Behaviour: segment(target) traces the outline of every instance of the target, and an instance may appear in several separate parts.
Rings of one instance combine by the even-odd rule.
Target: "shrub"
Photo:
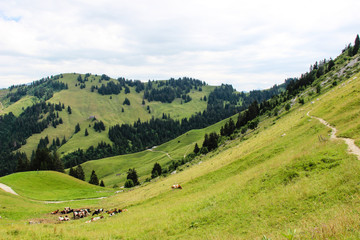
[[[129,188],[134,187],[134,184],[132,180],[131,179],[127,179],[124,186],[125,188]]]

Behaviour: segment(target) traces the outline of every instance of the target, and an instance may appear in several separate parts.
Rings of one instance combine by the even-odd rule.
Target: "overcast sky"
[[[76,1],[28,0],[9,0],[0,2],[0,87],[7,87],[14,84],[26,83],[55,74],[71,72],[100,74],[104,73],[114,78],[121,77],[146,81],[150,79],[166,79],[186,76],[200,79],[212,85],[224,83],[232,84],[238,91],[267,88],[282,82],[289,77],[295,77],[308,70],[310,65],[318,60],[338,56],[347,43],[353,43],[356,36],[360,31],[360,0],[327,1],[305,0],[298,1],[258,0],[249,1],[231,0],[212,1],[208,0],[175,1],[167,0],[112,0],[99,1],[81,0]]]

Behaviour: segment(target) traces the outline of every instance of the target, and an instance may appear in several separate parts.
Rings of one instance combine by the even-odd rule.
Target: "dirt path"
[[[154,152],[158,152],[166,154],[169,159],[173,160],[173,159],[170,155],[170,154],[164,151],[159,151],[153,150],[157,147],[156,146],[150,149],[146,149],[149,151]]]
[[[0,183],[0,188],[6,192],[16,195],[18,195],[12,188],[4,184]]]
[[[323,124],[328,127],[332,129],[331,135],[330,139],[339,139],[345,141],[345,142],[348,146],[348,152],[357,156],[358,160],[360,160],[360,148],[356,145],[354,140],[349,138],[340,138],[336,136],[337,129],[331,125],[323,119],[313,116],[309,115],[310,111],[307,114],[310,118],[314,118],[318,120]]]

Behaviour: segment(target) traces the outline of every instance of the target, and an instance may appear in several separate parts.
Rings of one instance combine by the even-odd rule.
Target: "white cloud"
[[[46,76],[66,72],[82,72],[105,73],[113,77],[123,76],[128,78],[144,80],[186,76],[195,77],[206,81],[210,84],[231,83],[239,90],[248,90],[269,87],[276,83],[281,83],[287,77],[297,76],[308,69],[309,65],[317,60],[336,56],[346,44],[353,41],[357,33],[360,16],[357,12],[360,6],[358,1],[345,0],[341,2],[317,1],[238,1],[228,0],[220,1],[188,0],[182,1],[146,0],[130,1],[84,1],[39,1],[14,0],[0,2],[0,88]]]

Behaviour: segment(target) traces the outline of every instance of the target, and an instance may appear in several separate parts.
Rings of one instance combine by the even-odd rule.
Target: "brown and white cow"
[[[174,186],[173,184],[171,188],[174,189],[182,189],[181,185],[179,184],[175,184]]]

